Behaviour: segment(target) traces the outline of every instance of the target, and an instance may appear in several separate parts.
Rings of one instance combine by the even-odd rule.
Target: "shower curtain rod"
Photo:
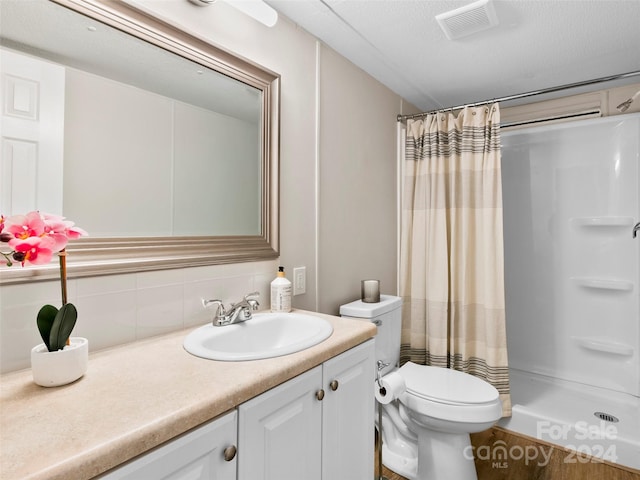
[[[502,102],[544,94],[600,83],[627,78],[640,75],[640,71],[633,71],[627,73],[598,78],[596,79],[572,83],[559,86],[546,88],[519,94],[512,95],[474,103],[465,104],[457,106],[439,109],[421,113],[408,115],[397,115],[397,121],[400,122],[409,119],[422,117],[440,112],[452,111],[461,109],[467,107],[473,107],[490,104],[497,102]]]

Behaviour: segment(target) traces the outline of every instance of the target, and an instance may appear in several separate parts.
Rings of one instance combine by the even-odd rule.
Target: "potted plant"
[[[33,348],[31,352],[32,371],[35,383],[44,386],[57,386],[73,382],[86,373],[88,357],[88,339],[70,336],[77,319],[77,311],[74,305],[67,302],[66,265],[66,244],[71,240],[87,234],[64,217],[33,211],[24,215],[0,216],[0,242],[6,243],[9,251],[0,251],[0,263],[10,267],[17,263],[40,265],[49,263],[56,252],[59,256],[62,303],[61,309],[51,305],[44,305],[37,314],[36,323],[44,343]]]

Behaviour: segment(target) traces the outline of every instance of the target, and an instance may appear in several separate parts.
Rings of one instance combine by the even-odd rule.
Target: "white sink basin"
[[[251,320],[240,323],[224,326],[214,326],[210,324],[201,327],[188,334],[184,341],[184,347],[186,351],[196,356],[212,360],[235,361],[263,359],[285,355],[306,349],[321,342],[330,336],[333,331],[332,325],[323,318],[311,315],[296,313],[256,313]]]

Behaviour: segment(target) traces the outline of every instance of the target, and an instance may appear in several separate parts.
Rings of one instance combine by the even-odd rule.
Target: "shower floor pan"
[[[640,399],[631,395],[591,386],[535,374],[510,368],[511,393],[513,409],[512,417],[501,419],[498,425],[509,430],[516,432],[631,468],[640,470]],[[569,453],[566,462],[580,462],[580,458]]]

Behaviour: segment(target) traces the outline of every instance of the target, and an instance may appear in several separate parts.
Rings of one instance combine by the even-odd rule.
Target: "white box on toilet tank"
[[[376,337],[375,347],[376,353],[376,361],[381,360],[390,365],[382,370],[382,374],[396,367],[399,361],[400,352],[402,299],[400,297],[388,295],[380,295],[380,302],[374,303],[366,303],[359,300],[340,306],[340,314],[342,317],[373,322],[377,327],[378,331]]]

